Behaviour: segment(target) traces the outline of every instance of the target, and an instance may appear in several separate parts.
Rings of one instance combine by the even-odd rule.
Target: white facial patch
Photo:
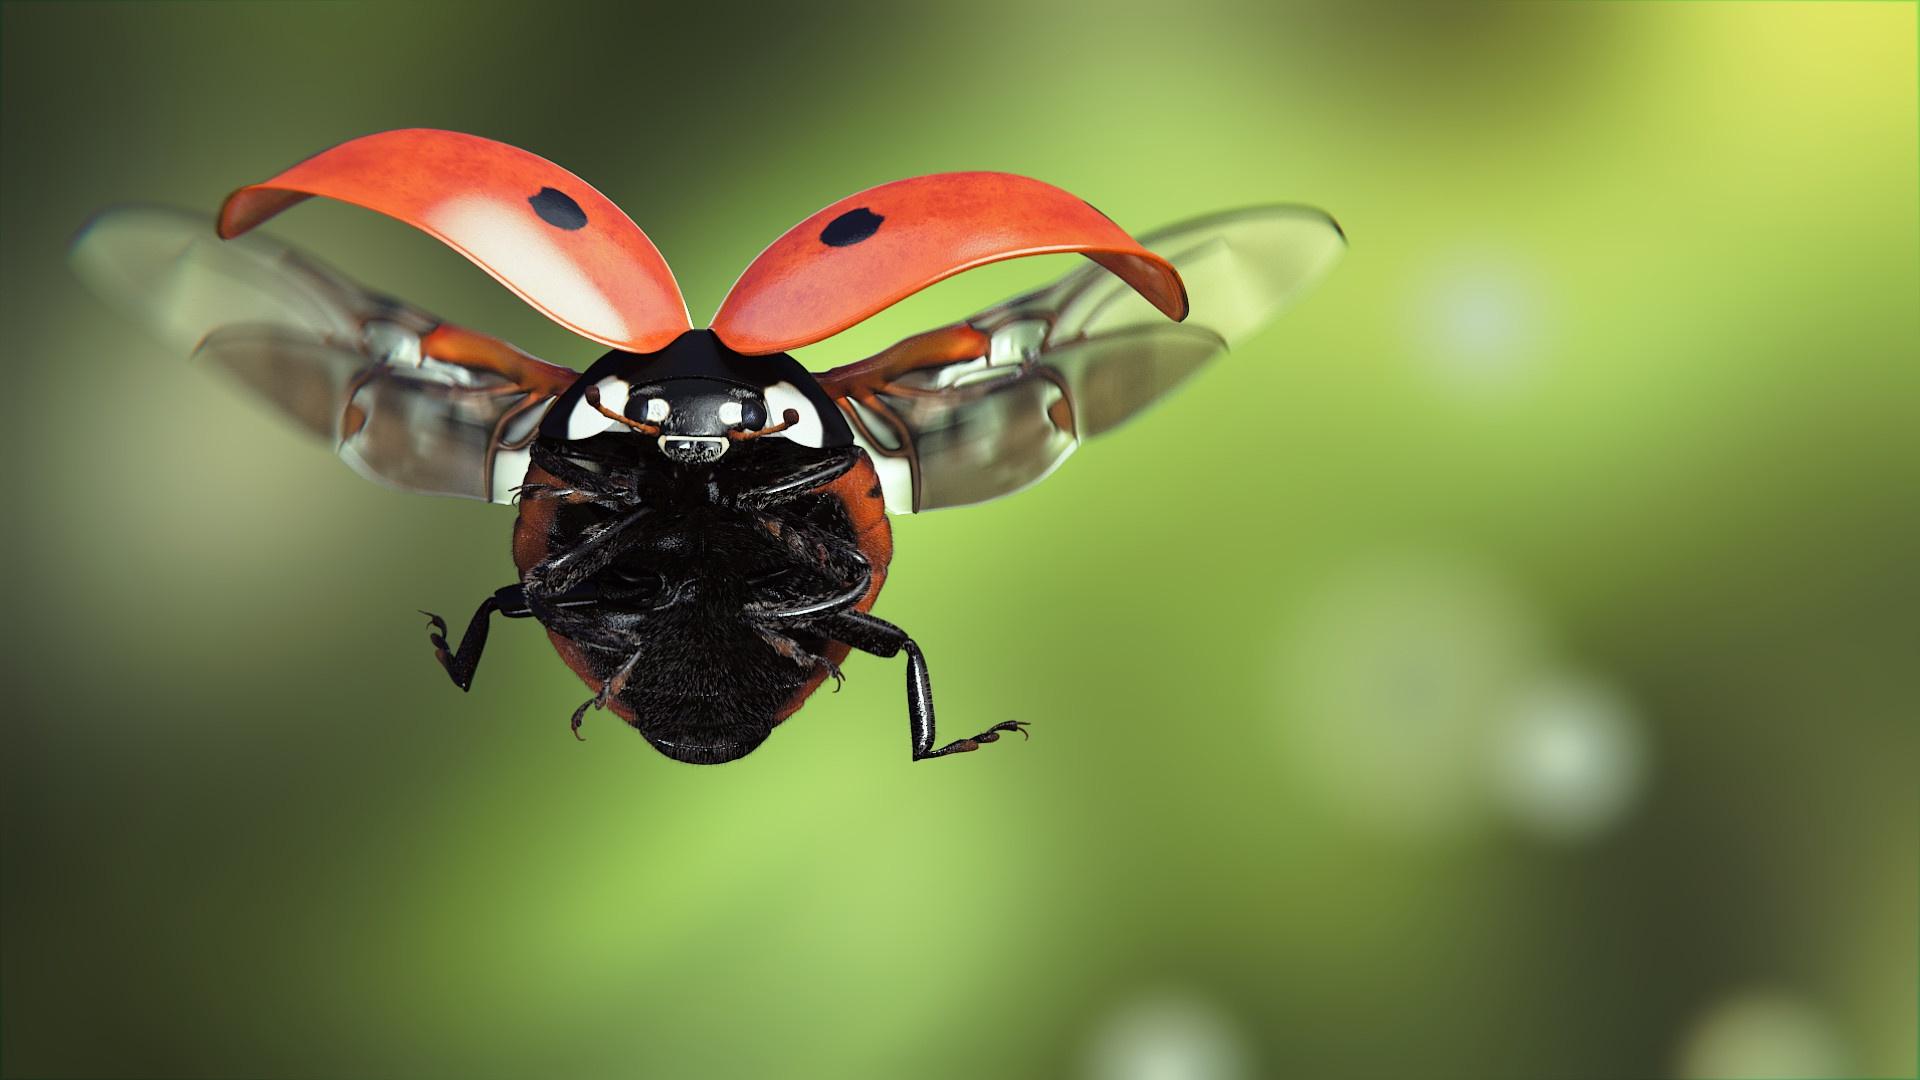
[[[645,414],[645,421],[652,423],[659,423],[665,421],[670,414],[670,405],[664,398],[649,398],[646,403]]]
[[[774,437],[784,437],[797,444],[817,448],[822,447],[824,440],[824,426],[812,401],[791,384],[783,381],[764,388],[764,394],[771,423],[780,423],[787,409],[793,409],[798,415],[798,421]]]
[[[570,440],[586,439],[603,432],[614,426],[618,422],[597,411],[582,394],[569,418],[566,438]],[[594,384],[598,391],[601,405],[612,412],[623,413],[629,400],[631,385],[624,380],[611,376]],[[665,402],[659,402],[664,416]]]
[[[889,456],[876,451],[856,432],[853,440],[866,451],[882,487],[884,501],[888,512],[898,515],[912,513],[914,498],[912,470],[908,459],[903,456]]]
[[[531,457],[529,449],[515,450],[500,450],[495,457],[490,496],[493,503],[511,504],[518,488],[524,482],[530,466]]]
[[[728,401],[723,403],[718,407],[717,414],[720,421],[730,427],[737,425],[741,422],[743,414],[743,408],[741,403],[737,401]]]

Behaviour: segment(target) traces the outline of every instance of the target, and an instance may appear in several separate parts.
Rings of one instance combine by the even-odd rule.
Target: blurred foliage
[[[1914,6],[1905,4],[1195,5],[1103,11],[998,0],[925,10],[327,4],[7,4],[0,12],[0,300],[13,356],[5,430],[18,476],[7,549],[3,1071],[26,1076],[1606,1076],[1914,1073],[1920,868],[1914,554],[1920,547]],[[91,210],[126,200],[200,206],[342,138],[410,124],[464,129],[522,145],[573,168],[622,204],[673,261],[698,320],[759,248],[816,207],[874,182],[947,168],[1006,168],[1082,193],[1131,229],[1255,201],[1313,202],[1342,219],[1354,248],[1323,290],[1170,402],[1018,498],[897,523],[898,561],[879,609],[927,647],[948,725],[1031,719],[1035,737],[958,760],[909,765],[897,663],[855,658],[845,693],[820,696],[748,760],[713,770],[673,765],[601,715],[576,745],[564,725],[584,691],[531,625],[501,624],[472,695],[456,694],[432,662],[416,607],[458,613],[510,577],[507,510],[380,490],[104,312],[65,271],[63,244]],[[595,355],[428,238],[361,210],[309,203],[270,227],[369,283],[576,367]],[[951,280],[806,357],[826,365],[991,302],[1071,264],[1033,259]]]

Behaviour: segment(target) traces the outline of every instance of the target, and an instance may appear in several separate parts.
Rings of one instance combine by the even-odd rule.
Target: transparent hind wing
[[[196,358],[219,370],[312,433],[332,442],[338,455],[364,477],[404,490],[510,503],[528,468],[528,448],[552,393],[533,390],[503,377],[478,372],[463,382],[452,372],[431,372],[429,357],[422,364],[370,362],[365,352],[348,350],[297,331],[267,325],[240,325],[217,330],[195,353]]]
[[[988,366],[972,360],[922,367],[872,389],[862,390],[840,399],[858,440],[876,463],[890,511],[915,512],[982,502],[1022,490],[1051,474],[1085,439],[1111,429],[1175,386],[1225,349],[1221,340],[1203,329],[1163,322],[1160,326],[1136,327],[1066,345],[1023,362]]]
[[[911,338],[874,357],[824,373],[821,383],[837,398],[880,473],[889,508],[899,514],[976,503],[1020,491],[1048,475],[1084,440],[1114,429],[1151,406],[1235,343],[1252,335],[1325,277],[1346,247],[1343,233],[1331,217],[1310,207],[1274,206],[1227,212],[1185,222],[1142,237],[1142,244],[1170,260],[1186,284],[1192,314],[1176,325],[1112,274],[1088,264],[1050,285],[982,311],[960,324]]]
[[[85,281],[159,340],[218,369],[305,429],[332,442],[340,456],[365,476],[405,490],[509,503],[526,469],[526,450],[546,406],[578,376],[569,369],[545,363],[496,339],[445,323],[422,310],[364,289],[317,261],[257,233],[226,241],[216,239],[212,218],[161,208],[131,207],[105,212],[83,229],[72,250],[72,264]]]
[[[1186,324],[1206,327],[1232,347],[1261,329],[1322,281],[1344,253],[1347,241],[1337,222],[1322,210],[1296,205],[1278,205],[1227,211],[1168,226],[1141,237],[1142,244],[1172,261],[1187,286],[1191,310]],[[1026,318],[1045,318],[1049,323],[1048,343],[1055,344],[1157,321],[1159,314],[1116,280],[1091,266],[1077,269],[1050,286],[980,313],[969,321],[978,327]]]

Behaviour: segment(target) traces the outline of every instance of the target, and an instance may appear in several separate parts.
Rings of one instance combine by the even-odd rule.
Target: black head
[[[787,353],[748,356],[734,352],[709,330],[691,330],[657,353],[637,354],[615,350],[604,355],[557,400],[542,423],[542,436],[559,439],[582,439],[625,427],[606,417],[586,399],[586,388],[596,388],[602,407],[658,429],[657,444],[662,455],[682,463],[717,462],[738,438],[783,423],[791,411],[793,424],[771,435],[818,448],[851,445],[851,432],[841,412],[806,370]]]
[[[723,380],[699,377],[651,380],[630,389],[624,413],[631,419],[652,424],[661,429],[656,441],[663,455],[684,463],[715,461],[725,454],[733,438],[765,429],[769,420],[765,399],[757,389]]]

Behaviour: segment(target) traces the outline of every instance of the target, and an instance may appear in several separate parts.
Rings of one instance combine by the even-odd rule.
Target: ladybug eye
[[[737,405],[740,425],[749,430],[758,430],[765,426],[767,419],[767,411],[765,406],[760,400],[750,400]]]

